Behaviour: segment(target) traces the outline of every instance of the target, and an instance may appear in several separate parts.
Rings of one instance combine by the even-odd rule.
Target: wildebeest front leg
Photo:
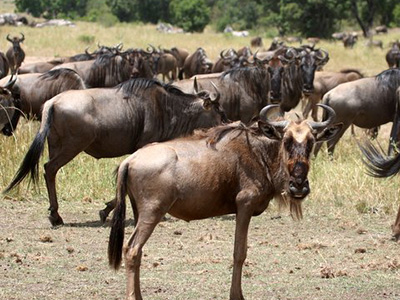
[[[236,222],[235,237],[233,258],[234,258],[233,270],[231,287],[230,292],[230,300],[244,300],[241,285],[242,270],[243,264],[246,258],[247,252],[247,238],[249,225],[252,214],[244,208],[239,208],[236,217]]]
[[[400,237],[400,206],[399,208],[395,222],[392,226],[392,230],[393,238],[394,240],[398,241]]]

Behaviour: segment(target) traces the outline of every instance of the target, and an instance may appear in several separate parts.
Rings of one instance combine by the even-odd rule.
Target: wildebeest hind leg
[[[50,160],[44,165],[45,173],[44,175],[46,183],[49,199],[50,205],[49,209],[50,213],[49,219],[52,225],[53,226],[62,225],[63,221],[61,217],[58,213],[58,204],[56,190],[56,185],[55,181],[58,170],[65,165],[75,157],[81,151],[74,149],[64,149],[60,150],[60,148],[54,149],[49,145],[49,152]]]

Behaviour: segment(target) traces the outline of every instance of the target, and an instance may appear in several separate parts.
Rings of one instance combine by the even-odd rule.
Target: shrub
[[[186,31],[191,32],[202,32],[210,20],[210,10],[207,6],[204,0],[172,0],[169,6],[173,24],[182,28]]]

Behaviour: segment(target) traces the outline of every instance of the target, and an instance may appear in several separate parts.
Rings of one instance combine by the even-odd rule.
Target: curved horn
[[[335,111],[330,106],[323,104],[316,104],[326,110],[327,116],[327,117],[325,121],[319,122],[310,121],[308,122],[310,126],[314,129],[318,131],[325,129],[328,126],[334,122],[336,115]]]
[[[326,51],[322,49],[320,49],[315,53],[318,55],[314,56],[322,62],[327,62],[329,59],[329,53]]]
[[[220,93],[217,87],[214,83],[213,81],[210,81],[211,84],[214,88],[216,92],[216,96],[211,98],[210,96],[210,98],[212,102],[218,102],[220,98]]]
[[[6,38],[9,42],[13,42],[12,41],[9,36],[11,35],[9,33]]]
[[[261,110],[259,114],[260,120],[261,121],[270,125],[276,128],[280,129],[284,129],[287,125],[290,122],[286,120],[278,121],[273,121],[269,120],[267,116],[269,111],[273,108],[281,106],[278,104],[272,104],[267,106],[266,106]]]
[[[17,75],[15,75],[15,78],[14,75],[15,74],[12,74],[9,80],[4,87],[4,88],[9,89],[13,88],[12,87],[15,83],[17,79]],[[14,77],[14,79],[12,78]]]
[[[20,42],[23,42],[25,38],[24,34],[22,33],[20,33],[22,37],[22,39],[20,39]]]

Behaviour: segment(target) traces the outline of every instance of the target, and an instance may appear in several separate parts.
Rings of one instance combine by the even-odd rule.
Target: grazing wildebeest
[[[287,112],[296,107],[299,103],[303,95],[311,94],[314,90],[313,82],[316,70],[326,64],[329,60],[329,54],[325,51],[321,49],[315,49],[312,47],[306,47],[298,49],[289,48],[283,56],[279,56],[282,62],[287,61],[286,66],[282,75],[282,99],[280,104],[282,112]],[[292,59],[289,63],[288,57]]]
[[[229,300],[244,300],[241,284],[242,269],[247,253],[247,239],[250,220],[265,211],[273,197],[284,198],[290,203],[292,215],[301,219],[301,202],[310,192],[307,175],[310,167],[310,155],[315,142],[331,138],[336,132],[339,125],[328,127],[334,116],[334,111],[325,106],[332,118],[323,123],[303,121],[270,121],[267,117],[268,111],[276,105],[264,107],[260,114],[260,121],[250,128],[238,123],[214,128],[191,136],[162,143],[153,144],[139,150],[124,160],[118,170],[116,199],[117,204],[113,217],[108,249],[109,264],[115,269],[119,269],[124,254],[127,278],[126,299],[133,300],[141,300],[140,271],[142,248],[157,225],[167,212],[177,218],[187,221],[202,219],[230,214],[236,214],[233,269]],[[126,207],[125,200],[127,193],[131,201],[135,222],[135,228],[123,250]]]
[[[342,39],[345,48],[353,48],[358,39],[358,35],[357,35],[353,33],[349,33]]]
[[[385,57],[389,68],[399,68],[400,66],[400,43],[398,39],[397,41],[393,42],[391,48],[387,53]]]
[[[383,25],[381,25],[376,27],[375,26],[375,31],[377,34],[384,33],[388,33],[388,31],[387,26]]]
[[[338,85],[347,82],[353,81],[364,77],[362,73],[358,70],[354,69],[344,69],[339,72],[334,72],[320,71],[315,73],[314,82],[313,81],[314,88],[313,92],[307,95],[303,98],[307,102],[303,109],[303,114],[304,118],[307,118],[310,112],[314,121],[317,121],[317,103],[319,103],[324,95],[330,90],[334,88]]]
[[[323,98],[322,103],[331,107],[336,111],[336,121],[344,124],[340,132],[331,140],[327,142],[327,146],[329,154],[333,154],[335,146],[348,127],[353,124],[358,127],[371,129],[389,122],[393,122],[390,138],[391,140],[389,148],[389,154],[393,148],[392,142],[398,144],[398,138],[397,133],[399,132],[400,120],[398,120],[399,114],[397,107],[398,103],[396,95],[396,91],[400,86],[400,69],[390,69],[380,73],[374,77],[363,78],[358,80],[341,84],[327,93]],[[316,145],[315,150],[316,155],[322,145]]]
[[[208,57],[204,49],[200,47],[195,52],[191,54],[186,58],[183,66],[179,72],[179,79],[183,79],[183,75],[184,73],[186,79],[198,74],[206,74],[211,72],[212,66],[213,64]]]
[[[67,68],[76,71],[83,79],[87,87],[93,88],[96,87],[112,87],[129,79],[132,74],[133,63],[129,58],[129,53],[123,52],[125,53],[108,53],[97,56],[94,60],[64,63],[56,66],[52,69]]]
[[[50,206],[50,221],[53,226],[63,224],[63,220],[58,213],[58,206],[55,181],[58,170],[82,151],[98,159],[103,158],[116,157],[132,153],[141,147],[151,142],[167,140],[191,133],[194,129],[211,127],[217,125],[226,120],[218,102],[219,94],[200,91],[196,95],[186,94],[175,87],[163,84],[155,80],[139,79],[132,79],[112,88],[100,88],[66,91],[56,96],[44,104],[40,128],[13,180],[7,188],[5,192],[9,191],[18,184],[30,173],[33,180],[37,181],[39,160],[47,138],[49,153],[49,160],[44,166],[46,184],[49,196]]]
[[[9,132],[9,124],[13,121],[15,113],[18,109],[18,103],[11,91],[11,90],[17,79],[16,75],[11,77],[8,82],[2,86],[0,84],[0,127],[2,131],[5,135],[9,135],[13,134]]]
[[[20,109],[15,114],[21,114],[21,113],[30,118],[40,119],[41,115],[42,105],[47,101],[63,91],[72,90],[81,90],[86,88],[82,78],[74,71],[70,69],[65,69],[61,68],[61,69],[52,70],[45,73],[34,73],[18,75],[17,80],[11,89],[11,92],[18,97],[20,104]],[[0,81],[0,85],[4,84],[5,80],[10,80],[6,77]],[[17,124],[13,124],[15,129]]]
[[[259,36],[252,38],[250,42],[251,47],[261,47],[263,46],[263,42],[261,37]]]
[[[9,65],[12,74],[15,74],[15,70],[17,70],[21,65],[25,58],[25,53],[20,44],[21,43],[23,42],[25,38],[23,34],[21,32],[21,38],[15,37],[14,36],[11,40],[9,33],[6,38],[10,43],[11,41],[12,45],[8,50],[7,49],[6,55]]]
[[[400,172],[400,153],[397,153],[393,156],[386,156],[381,149],[376,148],[370,141],[366,141],[364,145],[358,144],[364,156],[363,162],[366,164],[368,170],[368,174],[374,177],[382,178],[389,177],[396,175]],[[394,223],[392,226],[392,233],[393,237],[397,242],[400,238],[400,206]]]
[[[7,75],[9,71],[9,64],[7,59],[4,53],[0,52],[0,79],[6,76],[8,76]]]

